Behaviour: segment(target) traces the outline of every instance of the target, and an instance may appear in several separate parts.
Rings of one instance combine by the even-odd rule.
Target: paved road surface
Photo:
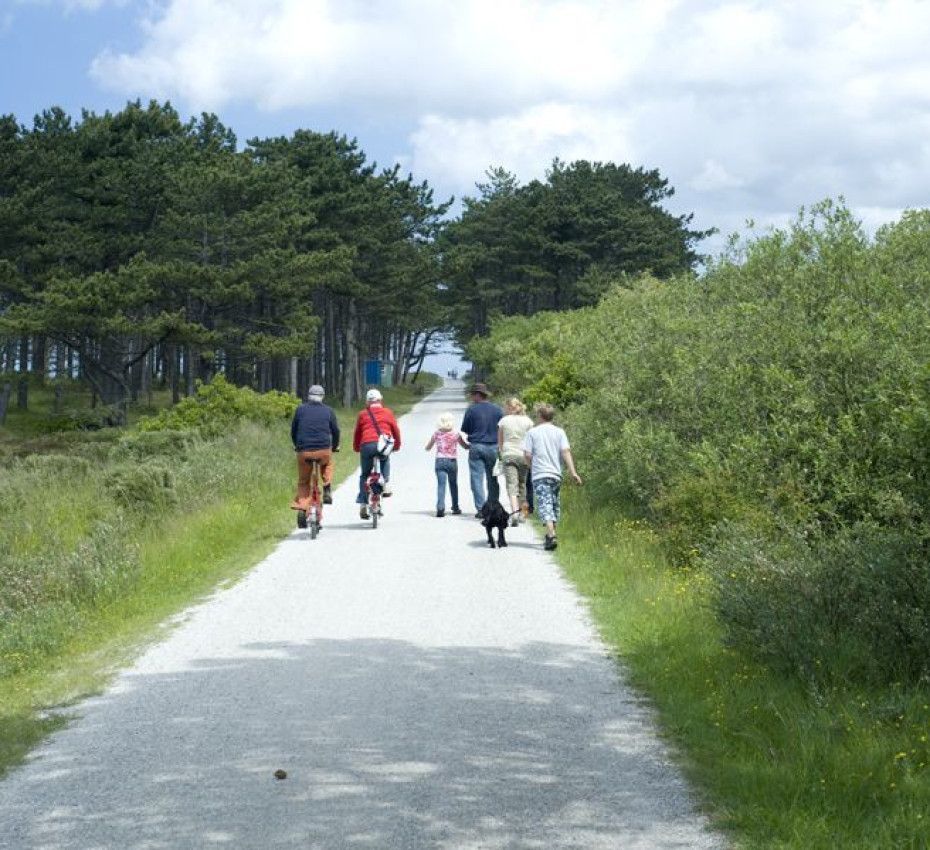
[[[315,542],[297,530],[241,582],[196,608],[164,642],[148,651],[101,696],[83,703],[73,724],[50,738],[27,764],[0,782],[0,847],[88,850],[95,848],[707,848],[723,845],[708,829],[654,733],[648,712],[623,683],[593,632],[582,605],[527,526],[514,530],[508,550],[487,550],[467,486],[467,463],[459,462],[465,515],[435,518],[432,461],[422,449],[441,411],[462,412],[461,390],[452,386],[431,396],[402,420],[404,447],[395,460],[394,493],[378,531],[358,520],[351,483],[339,488],[324,531]],[[285,781],[272,778],[276,768],[288,771]]]

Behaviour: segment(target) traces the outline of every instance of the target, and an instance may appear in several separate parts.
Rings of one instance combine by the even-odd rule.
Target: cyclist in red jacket
[[[360,453],[360,466],[359,493],[356,501],[360,506],[360,518],[369,519],[365,483],[372,469],[374,459],[377,453],[379,435],[386,435],[394,440],[393,453],[401,448],[401,434],[393,412],[383,405],[383,397],[378,389],[369,389],[366,395],[366,406],[358,415],[353,440],[353,450]],[[384,490],[382,496],[391,496],[389,456],[381,461],[381,472],[385,482]]]

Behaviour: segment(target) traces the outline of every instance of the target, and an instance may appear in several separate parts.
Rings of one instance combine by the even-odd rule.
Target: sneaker
[[[392,494],[392,490],[390,486],[389,482],[385,482],[383,486],[382,495],[384,497],[390,497]]]
[[[370,518],[370,516],[367,505],[361,505],[359,511],[359,515],[362,520],[366,520]]]
[[[482,519],[482,514],[480,510],[476,512],[474,516],[477,519]]]
[[[331,489],[331,485],[324,485],[323,492],[323,504],[333,504]]]
[[[462,513],[461,509],[458,507],[454,507],[450,510],[453,515],[461,515]]]
[[[438,518],[444,517],[445,513],[446,512],[442,509],[438,509],[436,512],[435,516]]]
[[[557,546],[557,538],[553,536],[546,535],[544,542],[544,549],[548,551],[556,550]]]
[[[513,527],[517,527],[519,524],[519,520],[518,516],[514,515],[510,517],[510,526]]]

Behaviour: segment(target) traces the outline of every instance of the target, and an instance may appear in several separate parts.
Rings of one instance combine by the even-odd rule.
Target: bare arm
[[[572,453],[570,448],[561,449],[561,456],[573,480],[580,485],[583,483],[575,468]]]
[[[428,451],[432,449],[435,444],[435,435],[434,435],[432,436],[431,436],[428,442],[425,447],[425,450]]]
[[[497,435],[497,439],[498,453],[502,452],[504,437],[502,428],[498,424]]]

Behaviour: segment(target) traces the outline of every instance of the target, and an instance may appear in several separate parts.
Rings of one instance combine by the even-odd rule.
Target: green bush
[[[594,309],[495,321],[487,338],[470,342],[469,351],[494,385],[560,401],[582,474],[597,496],[648,520],[660,531],[676,561],[695,561],[702,552],[717,578],[729,576],[728,557],[739,580],[722,597],[718,611],[734,642],[800,669],[840,665],[836,656],[848,653],[859,676],[922,676],[929,599],[919,553],[930,536],[930,300],[930,211],[910,212],[869,239],[845,207],[827,202],[801,215],[791,227],[733,244],[702,276],[618,281]],[[855,587],[862,615],[836,601],[840,583],[848,602]],[[741,528],[746,547],[721,530]],[[830,634],[815,626],[833,622]]]
[[[184,399],[173,407],[140,421],[139,430],[143,432],[196,430],[205,435],[218,435],[229,430],[237,422],[250,421],[262,424],[270,424],[291,418],[300,401],[293,395],[277,391],[258,393],[246,387],[238,387],[228,382],[221,374],[208,383],[198,382],[196,394]]]
[[[157,457],[169,458],[176,462],[184,460],[193,448],[199,444],[200,440],[196,432],[166,429],[153,431],[132,431],[120,437],[119,441],[110,452],[111,458],[118,462],[134,461],[138,462]]]
[[[85,408],[66,409],[60,413],[50,413],[38,423],[37,428],[40,432],[50,434],[74,431],[95,431],[107,428],[120,426],[124,424],[124,419],[122,414],[117,408],[105,406],[99,406],[93,409]]]
[[[142,510],[160,509],[177,502],[174,475],[170,467],[162,461],[148,460],[113,467],[107,471],[105,479],[107,488],[118,505],[129,509]]]
[[[836,681],[847,677],[877,682],[901,682],[930,676],[930,567],[925,550],[912,535],[871,526],[858,526],[828,538],[812,539],[799,528],[763,538],[750,526],[736,524],[720,526],[719,540],[703,561],[713,581],[715,609],[730,641],[777,668],[802,674],[807,679]]]

